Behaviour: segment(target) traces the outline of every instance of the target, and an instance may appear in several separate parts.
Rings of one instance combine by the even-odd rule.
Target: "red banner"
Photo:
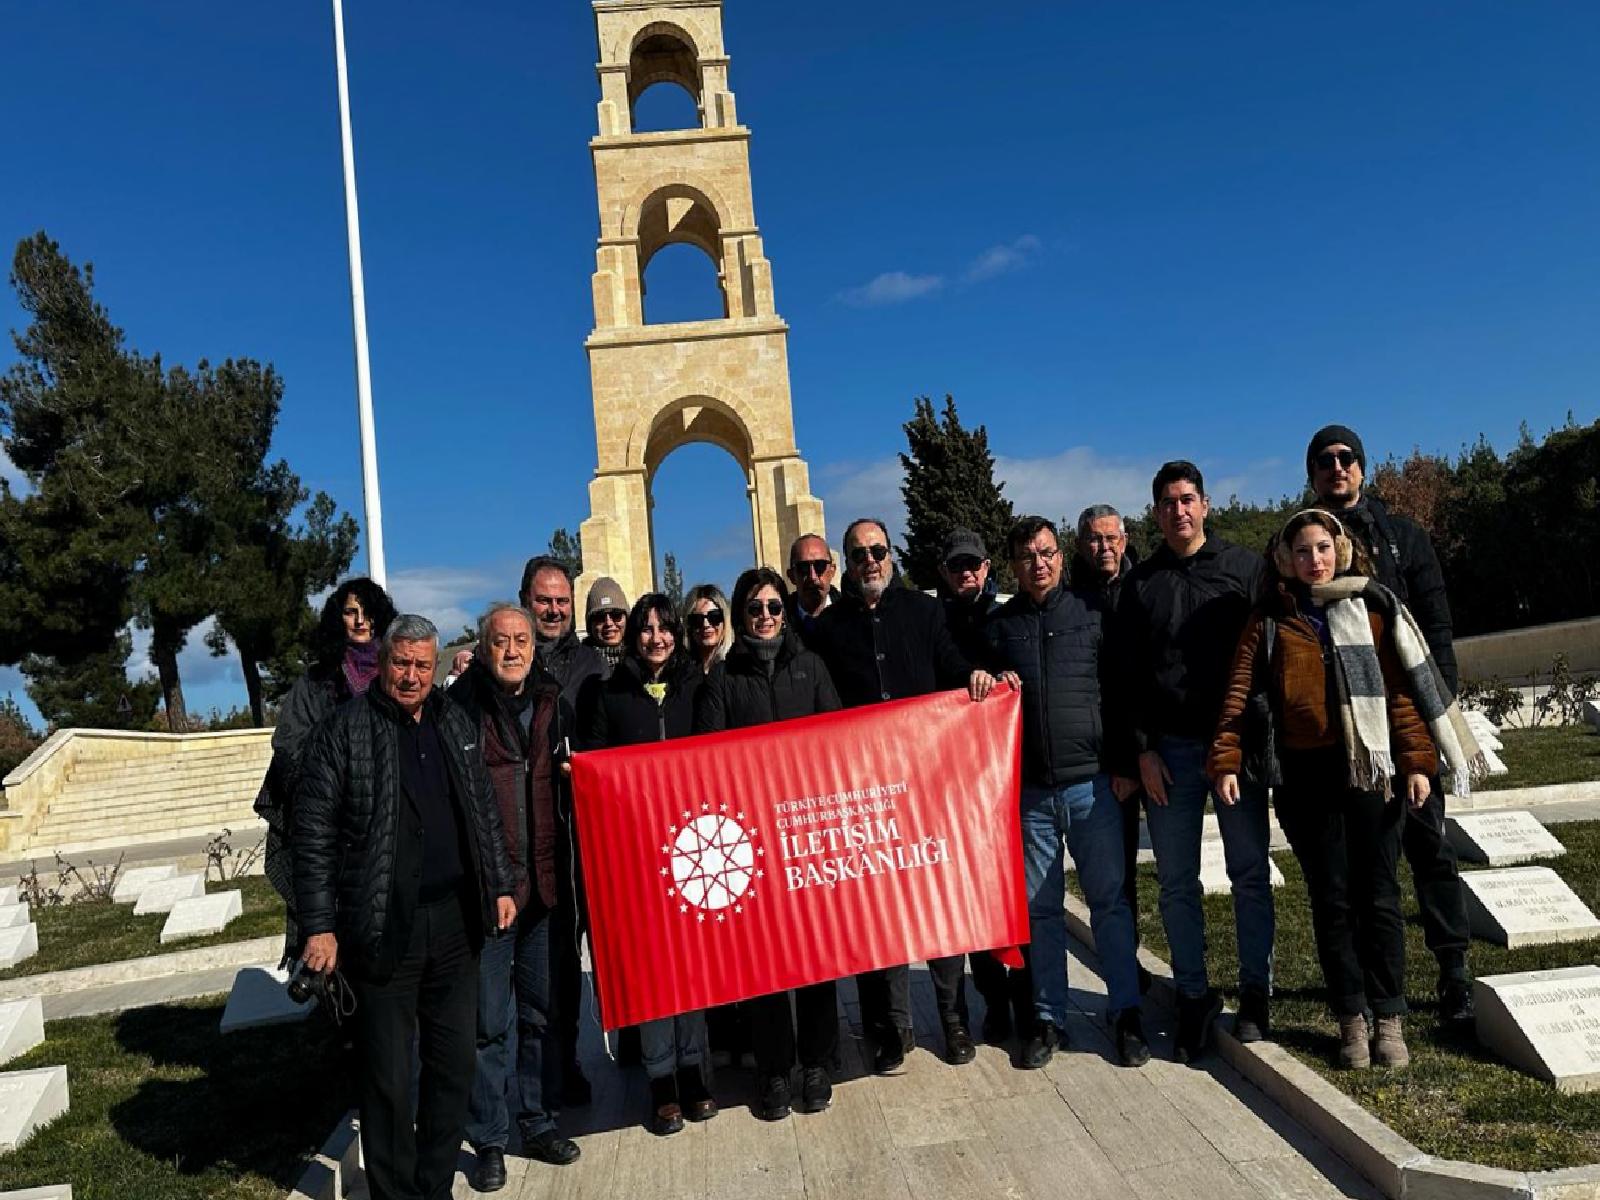
[[[573,782],[602,1022],[609,1029],[878,968],[1029,940],[1019,817],[1021,707],[1016,691],[1002,687],[981,703],[952,692],[718,734],[582,754],[573,759]]]

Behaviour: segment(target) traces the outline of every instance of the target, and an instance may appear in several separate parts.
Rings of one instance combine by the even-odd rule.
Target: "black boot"
[[[667,1136],[680,1132],[684,1126],[684,1114],[679,1102],[676,1078],[671,1075],[650,1080],[650,1100],[652,1111],[649,1125],[652,1132],[659,1136]]]
[[[946,1048],[945,1059],[952,1065],[962,1065],[972,1062],[976,1055],[976,1049],[965,1023],[958,1019],[944,1022],[944,1035]]]
[[[507,1185],[507,1176],[503,1148],[490,1146],[486,1146],[476,1150],[477,1163],[470,1182],[474,1190],[485,1193],[499,1191]]]
[[[1235,1038],[1245,1044],[1262,1041],[1270,1036],[1270,1000],[1266,990],[1256,987],[1244,987],[1241,992],[1234,1028]]]
[[[1020,1064],[1024,1069],[1041,1069],[1050,1062],[1055,1051],[1063,1045],[1064,1040],[1058,1027],[1048,1020],[1040,1019],[1022,1052]]]
[[[717,1115],[718,1107],[705,1083],[701,1068],[697,1065],[680,1069],[677,1074],[677,1088],[679,1100],[685,1116],[691,1121],[698,1122],[708,1120]]]
[[[1141,1015],[1137,1008],[1129,1008],[1120,1013],[1115,1022],[1115,1041],[1119,1060],[1124,1067],[1134,1068],[1143,1067],[1151,1057],[1149,1047],[1143,1031]]]
[[[1209,1045],[1212,1026],[1222,1011],[1222,999],[1215,989],[1210,989],[1200,997],[1179,996],[1178,1007],[1179,1022],[1176,1043],[1176,1058],[1179,1063],[1193,1064],[1203,1057]]]
[[[771,1075],[764,1084],[756,1114],[761,1120],[776,1121],[789,1117],[791,1109],[791,1096],[788,1075]]]

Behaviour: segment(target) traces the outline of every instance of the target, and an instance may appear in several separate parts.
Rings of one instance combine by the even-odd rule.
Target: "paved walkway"
[[[563,1121],[584,1150],[578,1164],[556,1169],[508,1155],[508,1200],[623,1197],[629,1200],[796,1200],[827,1197],[842,1200],[1030,1200],[1125,1200],[1129,1197],[1235,1200],[1328,1200],[1379,1195],[1274,1104],[1222,1063],[1199,1071],[1171,1063],[1171,1018],[1158,1005],[1148,1005],[1155,1060],[1138,1072],[1117,1067],[1102,1021],[1104,987],[1091,970],[1092,952],[1073,944],[1071,1045],[1042,1073],[1015,1070],[1001,1048],[982,1046],[976,1063],[958,1068],[944,1065],[930,1036],[896,1077],[870,1077],[846,1022],[841,1036],[845,1070],[829,1112],[768,1124],[753,1117],[750,1072],[720,1070],[716,1090],[723,1109],[714,1120],[661,1140],[646,1130],[647,1088],[639,1071],[622,1072],[605,1059],[597,1037],[586,1049],[586,1067],[597,1089],[594,1103]],[[924,971],[913,976],[919,1029],[936,1029],[931,987]],[[453,1193],[463,1200],[476,1195],[462,1176]],[[846,985],[848,1015],[853,1018],[853,991]],[[471,1155],[463,1151],[461,1170],[471,1170]]]

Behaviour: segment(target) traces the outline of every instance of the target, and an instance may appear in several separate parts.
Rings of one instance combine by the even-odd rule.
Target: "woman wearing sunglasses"
[[[687,650],[704,672],[709,673],[716,664],[722,661],[734,639],[733,624],[728,620],[729,602],[717,586],[708,583],[691,587],[684,600],[684,621],[687,639]]]
[[[643,595],[628,613],[622,639],[623,657],[601,688],[587,718],[584,748],[594,750],[687,736],[692,730],[696,695],[705,678],[684,648],[683,630],[668,596],[658,593]],[[663,1137],[681,1131],[685,1117],[699,1122],[715,1116],[718,1109],[705,1082],[706,1028],[704,1012],[696,1011],[643,1023],[639,1028],[641,1059],[650,1083],[651,1131]]]
[[[804,647],[785,621],[787,590],[782,577],[768,567],[746,570],[735,584],[732,605],[740,630],[723,663],[712,671],[698,700],[694,732],[716,732],[839,710],[840,703],[824,663]],[[791,1109],[790,1077],[797,1058],[802,1069],[801,1111],[820,1112],[831,1104],[832,1086],[827,1067],[836,1057],[838,1023],[835,980],[796,989],[791,992],[780,992],[744,1002],[756,1051],[761,1090],[756,1112],[764,1120],[786,1119]]]

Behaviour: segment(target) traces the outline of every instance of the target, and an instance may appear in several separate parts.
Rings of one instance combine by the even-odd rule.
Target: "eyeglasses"
[[[969,573],[977,573],[982,567],[984,560],[974,556],[957,556],[946,561],[944,565],[950,573],[957,576]]]
[[[784,606],[782,600],[771,598],[764,601],[757,599],[750,600],[745,607],[745,611],[748,616],[754,618],[758,618],[764,613],[771,617],[778,617],[784,612]]]
[[[1347,469],[1357,461],[1357,457],[1354,452],[1348,449],[1326,450],[1317,455],[1314,461],[1316,466],[1323,470],[1332,470],[1336,464],[1341,467]]]
[[[594,620],[598,623],[608,623],[621,624],[625,623],[627,614],[622,610],[602,610],[594,614]]]
[[[691,629],[701,629],[708,625],[714,627],[721,627],[724,622],[724,614],[721,609],[713,607],[708,609],[704,612],[694,612],[687,615],[685,624]]]
[[[869,554],[874,562],[881,563],[886,559],[889,553],[889,546],[882,544],[874,544],[870,545],[858,545],[849,550],[849,557],[852,564],[859,565],[864,564]]]
[[[1021,551],[1016,554],[1015,561],[1022,563],[1032,563],[1036,561],[1045,564],[1052,562],[1059,555],[1059,550],[1055,548],[1049,548],[1036,551]]]
[[[812,575],[823,577],[833,566],[831,559],[821,559],[819,560],[807,560],[795,562],[792,568],[802,577]]]

